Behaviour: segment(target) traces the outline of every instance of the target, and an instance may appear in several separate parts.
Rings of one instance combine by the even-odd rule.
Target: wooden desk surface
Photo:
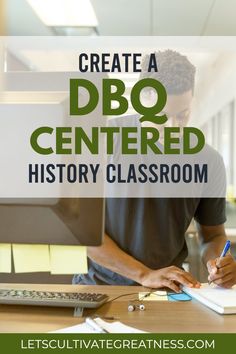
[[[236,315],[220,315],[205,307],[196,301],[182,302],[167,302],[163,301],[151,302],[145,302],[146,310],[140,311],[128,312],[127,307],[128,301],[138,297],[134,294],[119,299],[104,305],[99,309],[91,310],[86,309],[84,316],[97,314],[101,316],[112,316],[126,324],[149,332],[164,333],[172,332],[185,333],[190,332],[194,333],[227,332],[236,332]],[[73,317],[73,308],[67,308],[40,307],[22,306],[14,306],[0,305],[0,332],[3,333],[9,332],[44,333],[80,323],[83,319]],[[112,298],[122,294],[136,293],[148,290],[140,286],[135,287],[121,286],[92,286],[70,285],[0,284],[0,288],[18,288],[59,291],[99,292],[106,293]]]

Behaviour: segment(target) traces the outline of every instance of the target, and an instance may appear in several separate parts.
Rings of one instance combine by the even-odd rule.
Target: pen
[[[94,320],[92,318],[88,317],[87,317],[85,321],[89,326],[90,327],[95,331],[99,333],[110,333],[106,330]]]
[[[231,245],[229,240],[227,240],[223,249],[219,258],[220,259],[226,256],[226,255],[230,248],[230,244]],[[218,268],[217,261],[216,263],[216,267]],[[209,286],[212,282],[211,280],[209,283]]]
[[[230,248],[230,242],[228,239],[225,244],[224,249],[223,249],[221,254],[219,258],[221,259],[221,258],[225,257]]]

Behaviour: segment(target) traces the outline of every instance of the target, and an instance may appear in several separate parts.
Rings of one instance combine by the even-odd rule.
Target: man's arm
[[[197,287],[201,285],[193,278],[191,274],[177,267],[173,266],[168,267],[157,270],[152,270],[119,248],[117,244],[107,235],[105,235],[103,244],[98,247],[88,247],[88,257],[100,265],[105,267],[144,286],[152,288],[158,288],[167,287],[176,292],[180,292],[180,285],[183,285],[191,287],[195,286]]]
[[[207,262],[212,259],[216,259],[220,255],[223,248],[227,239],[226,240],[225,228],[224,230],[224,225],[210,226],[206,226],[198,224],[197,223],[197,227],[201,244],[201,251],[202,259],[205,265],[207,265]]]
[[[198,224],[198,230],[201,243],[202,259],[208,269],[209,275],[208,280],[213,282],[218,285],[227,288],[229,288],[236,284],[236,263],[233,257],[229,254],[225,257],[221,259],[219,257],[223,249],[227,239],[226,236],[224,226],[223,224],[215,226],[206,226]]]

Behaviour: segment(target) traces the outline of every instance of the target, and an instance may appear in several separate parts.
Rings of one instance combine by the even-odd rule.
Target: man
[[[224,228],[225,216],[225,198],[110,198],[106,200],[105,237],[102,247],[88,247],[89,265],[89,274],[74,276],[74,283],[94,284],[131,285],[140,284],[147,287],[154,288],[166,287],[176,292],[180,292],[182,285],[193,287],[199,287],[200,283],[189,273],[182,270],[182,264],[187,255],[187,248],[184,235],[193,217],[197,223],[201,245],[203,262],[208,266],[209,280],[223,287],[227,288],[236,283],[236,263],[231,255],[218,259],[226,241],[226,237]],[[169,95],[164,110],[168,117],[168,123],[174,126],[183,127],[187,125],[189,119],[194,87],[195,69],[185,56],[170,50],[156,53],[158,66],[158,72],[144,73],[145,77],[151,77],[161,81]],[[143,95],[150,107],[156,99],[154,92],[150,90]],[[137,123],[137,116],[125,117],[125,122],[129,126]],[[210,148],[211,158],[221,161],[220,155]],[[161,138],[163,127],[158,127]],[[144,60],[143,69],[147,65]]]

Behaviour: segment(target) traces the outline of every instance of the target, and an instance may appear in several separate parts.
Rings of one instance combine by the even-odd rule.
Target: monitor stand
[[[74,317],[83,317],[83,312],[84,308],[80,307],[75,307],[74,310]]]

